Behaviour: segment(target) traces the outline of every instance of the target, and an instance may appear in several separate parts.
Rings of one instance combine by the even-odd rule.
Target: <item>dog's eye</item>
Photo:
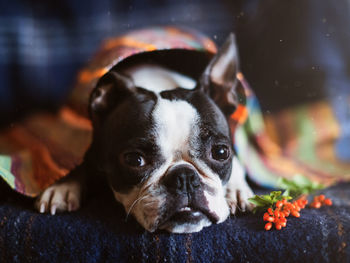
[[[211,152],[213,160],[214,159],[219,161],[223,161],[228,159],[230,155],[230,151],[228,147],[225,145],[215,145],[214,147],[213,145]]]
[[[134,167],[141,167],[145,165],[146,163],[145,159],[141,154],[134,152],[130,152],[132,153],[128,153],[124,154],[124,160],[127,165]]]

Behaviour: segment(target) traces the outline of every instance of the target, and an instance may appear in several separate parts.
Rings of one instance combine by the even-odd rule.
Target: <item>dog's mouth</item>
[[[195,209],[192,207],[187,206],[182,208],[181,208],[171,216],[168,220],[169,221],[174,221],[179,223],[183,223],[194,222],[200,220],[204,217],[206,217],[206,216],[202,211]]]
[[[172,232],[180,232],[180,231],[174,229],[182,227],[181,232],[196,232],[198,227],[202,228],[203,226],[207,226],[213,223],[217,223],[219,219],[214,213],[210,212],[208,208],[189,205],[187,206],[181,207],[176,210],[172,213],[169,213],[160,223],[158,227],[160,229],[166,229]]]

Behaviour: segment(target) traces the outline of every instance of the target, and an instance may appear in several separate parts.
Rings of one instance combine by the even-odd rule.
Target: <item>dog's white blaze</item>
[[[187,89],[193,89],[196,85],[196,81],[189,77],[168,69],[164,69],[164,67],[159,66],[152,64],[143,64],[127,69],[125,73],[129,75],[133,80],[136,86],[152,91],[156,93],[167,90],[171,90],[179,87]]]
[[[185,101],[181,100],[175,100],[171,101],[158,97],[158,101],[155,109],[153,113],[153,117],[155,122],[155,131],[157,135],[157,140],[162,152],[163,156],[168,158],[170,157],[175,158],[177,153],[188,155],[189,143],[191,138],[196,138],[199,132],[197,123],[199,118],[199,116],[195,108]]]

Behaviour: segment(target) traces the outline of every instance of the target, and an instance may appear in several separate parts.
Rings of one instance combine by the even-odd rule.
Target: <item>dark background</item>
[[[348,0],[329,1],[325,0],[248,0],[244,1],[184,0],[153,0],[149,1],[131,0],[116,1],[108,0],[93,1],[89,0],[81,1],[59,0],[55,1],[39,0],[0,0],[0,124],[7,124],[15,117],[34,109],[54,109],[61,104],[74,84],[76,73],[89,59],[104,38],[117,35],[132,29],[154,25],[185,25],[203,32],[220,44],[231,30],[236,33],[240,52],[242,69],[256,93],[265,111],[273,111],[312,100],[317,100],[326,96],[341,97],[339,105],[344,103],[342,95],[349,94],[350,56],[350,15],[350,5]]]

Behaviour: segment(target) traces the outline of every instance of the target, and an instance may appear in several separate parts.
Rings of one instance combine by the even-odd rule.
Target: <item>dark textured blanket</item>
[[[42,215],[34,211],[32,207],[32,199],[22,197],[12,191],[3,183],[0,187],[0,262],[320,262],[350,262],[350,249],[348,245],[350,240],[350,184],[343,184],[328,189],[323,192],[333,199],[334,206],[318,209],[304,209],[300,218],[289,218],[287,227],[280,231],[275,230],[265,231],[261,215],[246,214],[232,217],[221,224],[209,227],[198,233],[188,234],[171,234],[164,232],[149,233],[144,230],[130,217],[126,222],[124,210],[113,199],[108,192],[88,200],[80,211],[75,213],[56,215]]]

